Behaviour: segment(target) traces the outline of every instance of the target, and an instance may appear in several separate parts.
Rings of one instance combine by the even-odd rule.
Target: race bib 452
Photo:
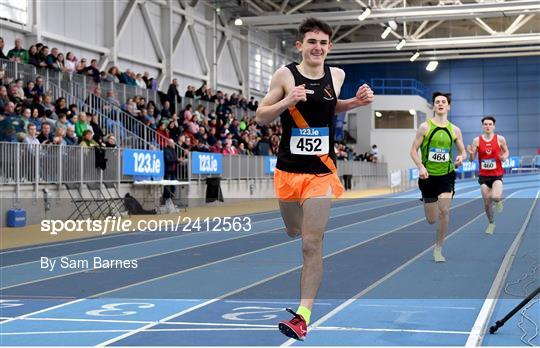
[[[290,143],[290,149],[292,154],[301,155],[321,155],[328,154],[329,150],[329,127],[324,127],[322,128],[292,128]]]

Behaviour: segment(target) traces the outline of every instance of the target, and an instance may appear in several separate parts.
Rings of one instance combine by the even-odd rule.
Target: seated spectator
[[[32,115],[31,109],[24,107],[21,113],[21,114],[20,118],[23,123],[23,126],[25,130],[26,130],[29,124],[31,124],[30,120]]]
[[[3,53],[4,45],[4,40],[1,36],[0,39],[0,59],[4,59],[6,60],[9,58]]]
[[[100,72],[98,68],[98,63],[96,59],[92,59],[91,61],[91,65],[84,68],[82,72],[84,74],[92,77],[96,83],[100,83]]]
[[[87,60],[84,58],[83,58],[77,63],[76,70],[78,74],[84,74],[87,68]]]
[[[72,52],[68,52],[66,55],[65,62],[64,61],[65,72],[67,72],[72,73],[76,71],[77,65],[77,59],[73,53]]]
[[[122,82],[120,80],[120,73],[117,67],[115,66],[111,66],[113,67],[109,68],[107,78],[106,76],[106,81],[111,82],[118,83]]]
[[[175,143],[178,142],[180,136],[182,132],[183,131],[179,128],[176,114],[174,114],[173,117],[169,123],[167,127],[169,136]]]
[[[78,116],[78,120],[75,124],[75,134],[76,134],[78,138],[82,138],[83,134],[88,128],[87,120],[87,116],[85,112],[80,112]]]
[[[37,67],[39,67],[39,52],[36,46],[35,45],[31,45],[28,51],[29,59],[28,63]]]
[[[53,49],[52,47],[51,53],[46,57],[47,67],[52,68],[50,69],[55,69],[57,60],[57,55],[58,57],[59,52],[58,48],[54,47]]]
[[[66,101],[64,97],[61,97],[57,99],[55,105],[55,112],[58,114],[63,113],[67,115],[67,114],[69,111],[68,107],[67,109]]]
[[[95,114],[92,114],[88,115],[90,119],[90,126],[92,127],[93,135],[93,139],[99,144],[101,144],[103,139],[104,133],[99,124],[99,116]]]
[[[117,146],[116,141],[116,137],[112,134],[108,134],[105,138],[105,147],[110,148],[116,148]]]
[[[34,86],[34,82],[30,81],[28,81],[26,85],[27,86],[23,88],[23,93],[24,91],[25,98],[30,99],[34,98],[33,97],[34,92],[33,91]]]
[[[44,93],[44,82],[42,77],[41,76],[37,76],[39,77],[36,77],[34,86],[32,90],[32,94],[42,96]]]
[[[146,88],[150,89],[151,87],[151,83],[150,79],[151,79],[148,72],[146,70],[143,74],[142,79],[144,82],[146,86]]]
[[[232,145],[232,141],[231,139],[227,139],[226,141],[225,139],[225,144],[222,149],[221,153],[225,155],[238,155],[238,152],[236,148]]]
[[[28,64],[29,60],[29,56],[28,51],[22,48],[22,39],[16,37],[15,42],[15,47],[9,51],[8,50],[7,58],[18,63],[27,64]]]
[[[83,132],[82,139],[79,145],[82,147],[98,147],[99,145],[98,143],[93,140],[93,136],[92,131],[88,130],[86,130]]]
[[[374,144],[370,150],[369,153],[371,161],[371,162],[376,163],[378,162],[379,152],[377,147],[378,146]]]
[[[7,88],[5,86],[1,85],[0,86],[0,113],[3,113],[4,111],[5,105],[10,102],[10,99],[7,92]]]
[[[25,138],[23,140],[24,143],[29,144],[36,144],[34,145],[40,144],[40,142],[37,138],[37,130],[35,124],[30,123],[27,127],[27,134]]]
[[[65,129],[63,128],[57,128],[55,131],[55,132],[52,143],[56,145],[67,145],[67,143],[65,139]]]
[[[140,73],[136,75],[136,83],[139,88],[146,89],[147,87],[146,83],[144,82],[142,74],[141,75]]]
[[[64,56],[62,53],[58,53],[56,61],[53,66],[52,68],[56,70],[61,72],[65,72],[66,70],[65,65],[65,61]]]
[[[161,122],[159,125],[157,132],[158,134],[157,140],[158,144],[162,150],[165,147],[169,139],[169,133],[164,122]]]
[[[24,83],[22,79],[16,79],[14,82],[14,83],[16,87],[15,93],[17,97],[23,101],[25,101],[26,97],[24,91]]]
[[[107,102],[115,107],[120,108],[120,103],[116,98],[113,90],[108,90],[107,93],[106,100]]]
[[[195,87],[191,85],[188,85],[185,93],[185,97],[188,98],[195,98]]]
[[[52,98],[51,94],[47,93],[43,95],[41,106],[46,114],[48,110],[51,114],[46,117],[56,120],[58,119],[56,112],[55,106],[52,103]]]
[[[42,121],[39,114],[39,110],[36,108],[32,108],[31,111],[31,115],[30,120],[29,118],[30,123],[34,124],[36,127],[37,132],[40,132],[41,130]]]
[[[53,136],[51,131],[51,127],[49,123],[42,123],[42,126],[41,131],[38,137],[37,138],[41,144],[51,144],[53,141]]]
[[[61,128],[65,130],[68,126],[67,116],[66,113],[59,113],[58,115],[58,119],[55,124],[55,130]]]
[[[40,50],[38,55],[37,56],[37,63],[38,63],[37,67],[39,68],[43,68],[43,69],[48,67],[47,60],[47,59],[49,55],[49,47],[45,46],[42,46]]]
[[[163,104],[163,107],[160,113],[162,119],[167,118],[167,119],[171,117],[170,102],[167,100],[165,100]]]
[[[66,133],[64,139],[66,143],[66,145],[77,145],[78,143],[78,139],[75,133],[75,129],[74,126],[70,125],[69,124],[66,128]]]

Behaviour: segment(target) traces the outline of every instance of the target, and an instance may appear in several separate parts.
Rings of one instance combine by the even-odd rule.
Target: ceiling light
[[[421,55],[419,54],[421,53],[417,52],[412,56],[411,56],[409,60],[411,61],[409,62],[413,62]]]
[[[398,44],[396,47],[396,50],[400,50],[405,46],[406,42],[403,38]]]
[[[380,118],[381,117],[383,116],[381,112],[377,111],[375,112],[375,116]]]
[[[438,61],[434,60],[431,61],[427,64],[426,69],[428,71],[433,71],[437,68],[438,64]]]
[[[391,27],[386,27],[386,28],[382,34],[381,33],[381,38],[384,39],[386,39],[390,33],[391,33],[392,29]]]
[[[238,19],[235,19],[234,23],[236,26],[240,26],[243,25],[243,22],[241,18],[236,18]]]
[[[416,115],[416,110],[412,109],[409,109],[409,114],[412,116]]]
[[[391,30],[396,30],[398,26],[397,27],[397,23],[393,20],[392,20],[388,22],[389,26],[393,29]]]
[[[216,13],[220,13],[221,10],[218,6],[215,10]]]
[[[359,21],[362,21],[366,19],[371,13],[371,10],[368,6],[358,18]]]

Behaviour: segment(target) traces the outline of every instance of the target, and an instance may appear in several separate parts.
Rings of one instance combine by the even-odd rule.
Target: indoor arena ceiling
[[[533,0],[353,0],[217,0],[209,2],[231,21],[241,17],[243,27],[253,31],[266,31],[279,38],[286,47],[292,47],[295,39],[295,29],[306,16],[313,16],[324,20],[330,24],[334,30],[333,38],[334,48],[328,59],[335,64],[402,61],[409,60],[412,55],[419,51],[418,60],[502,57],[540,55],[540,1]]]

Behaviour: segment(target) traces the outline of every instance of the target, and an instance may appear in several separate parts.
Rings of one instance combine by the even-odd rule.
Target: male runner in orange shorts
[[[336,114],[369,104],[373,101],[373,93],[368,85],[362,85],[354,97],[346,100],[337,99],[345,78],[344,70],[324,65],[326,56],[332,47],[330,40],[332,30],[328,24],[314,18],[308,18],[299,26],[299,36],[295,46],[303,58],[300,64],[292,63],[277,70],[273,75],[269,89],[256,112],[256,121],[262,125],[268,124],[280,116],[283,131],[280,143],[274,179],[276,192],[287,233],[292,237],[301,235],[303,256],[304,260],[301,278],[301,301],[297,311],[288,310],[295,316],[289,321],[282,321],[279,325],[280,331],[287,336],[300,340],[304,339],[307,332],[314,300],[320,285],[323,271],[322,250],[323,235],[329,217],[332,194],[337,197],[343,193],[344,189],[336,173],[336,157],[334,151],[334,119]]]

